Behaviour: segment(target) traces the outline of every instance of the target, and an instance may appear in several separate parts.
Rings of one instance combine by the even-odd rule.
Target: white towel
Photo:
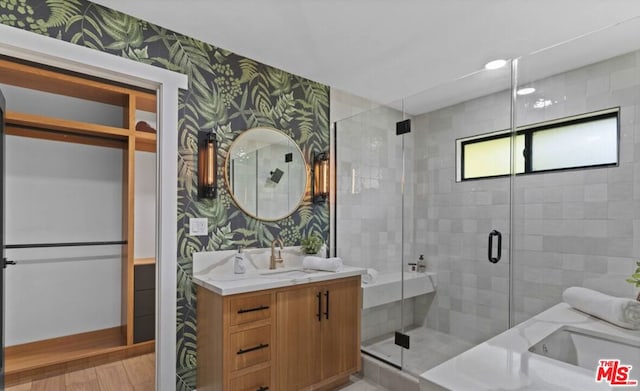
[[[632,299],[610,296],[590,289],[579,287],[569,287],[563,293],[563,300],[568,304],[574,308],[624,328],[631,329],[640,329],[640,302]]]
[[[372,268],[367,268],[366,273],[362,275],[361,279],[363,283],[368,284],[373,283],[377,277],[378,273],[378,271]]]
[[[342,260],[338,257],[334,258],[324,258],[313,256],[306,256],[303,260],[303,268],[308,269],[337,272],[341,270],[343,266]]]

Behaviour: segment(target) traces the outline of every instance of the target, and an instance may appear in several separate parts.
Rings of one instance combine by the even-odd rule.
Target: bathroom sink
[[[226,274],[212,275],[208,277],[208,280],[216,282],[227,282],[244,280],[255,279],[267,279],[288,280],[286,279],[294,280],[308,277],[316,271],[309,271],[299,268],[282,268],[284,269],[266,270],[260,270],[248,272],[245,274]]]
[[[305,278],[310,276],[315,271],[306,271],[302,269],[297,268],[295,269],[277,269],[273,270],[261,271],[258,274],[264,277],[270,278],[285,279],[292,279]]]
[[[623,365],[631,365],[635,368],[640,368],[640,344],[624,340],[614,339],[610,336],[577,328],[565,326],[550,334],[539,342],[528,348],[532,353],[594,371],[598,366],[599,360],[608,359],[618,359]]]
[[[235,281],[244,279],[248,279],[248,275],[242,274],[220,274],[218,275],[212,275],[207,277],[208,280],[213,281],[223,282],[224,281]]]

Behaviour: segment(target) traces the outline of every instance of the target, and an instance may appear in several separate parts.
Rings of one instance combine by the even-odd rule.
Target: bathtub
[[[402,291],[401,290],[401,272],[389,272],[387,273],[379,273],[376,279],[371,283],[366,284],[362,282],[363,309],[377,306],[401,300]],[[435,273],[427,272],[423,273],[415,272],[404,272],[404,298],[409,298],[421,295],[435,291],[436,286],[435,279]]]
[[[640,343],[616,339],[588,330],[568,326],[564,326],[546,337],[539,342],[529,348],[530,352],[590,370],[597,368],[600,360],[617,358],[622,364],[631,365],[635,368],[640,368]]]

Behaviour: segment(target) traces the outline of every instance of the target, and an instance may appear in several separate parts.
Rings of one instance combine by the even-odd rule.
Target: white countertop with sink
[[[194,254],[193,268],[194,272],[194,283],[223,296],[256,291],[330,280],[361,275],[365,273],[366,269],[357,267],[345,266],[339,271],[335,272],[302,269],[302,260],[305,255],[299,252],[299,247],[287,247],[281,252],[285,261],[283,265],[273,270],[268,269],[270,248],[251,249],[243,251],[249,260],[249,268],[245,274],[233,274],[233,259],[237,252],[232,250],[226,251],[204,252]]]
[[[234,274],[218,275],[212,274],[204,276],[194,276],[194,282],[199,285],[221,295],[229,295],[290,286],[308,283],[324,281],[348,277],[362,275],[366,269],[354,267],[344,266],[340,271],[334,272],[310,270],[299,268],[281,268],[273,270],[262,270],[258,272],[254,271],[244,274]]]
[[[640,348],[640,331],[624,329],[590,316],[574,309],[564,303],[560,303],[526,321],[423,373],[420,377],[421,391],[446,389],[459,391],[508,390],[573,390],[580,391],[613,389],[605,382],[595,382],[596,367],[588,369],[530,352],[530,348],[554,332],[564,328],[575,330],[583,330],[598,336],[632,345],[632,349]],[[629,377],[640,381],[640,366],[634,365]],[[621,357],[600,357],[600,359],[621,359],[621,364],[626,364]],[[640,361],[640,352],[635,361]]]

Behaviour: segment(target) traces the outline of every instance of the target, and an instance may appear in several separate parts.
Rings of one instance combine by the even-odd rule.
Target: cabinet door
[[[321,322],[318,317],[321,301],[319,288],[312,287],[308,288],[295,289],[277,293],[277,351],[276,362],[278,374],[279,391],[299,390],[321,381],[321,371],[318,353],[320,349],[320,326]]]
[[[359,338],[360,284],[358,279],[350,279],[325,285],[322,287],[323,311],[321,326],[321,346],[322,368],[322,378],[326,379],[344,372],[357,370],[358,366],[360,342]]]

